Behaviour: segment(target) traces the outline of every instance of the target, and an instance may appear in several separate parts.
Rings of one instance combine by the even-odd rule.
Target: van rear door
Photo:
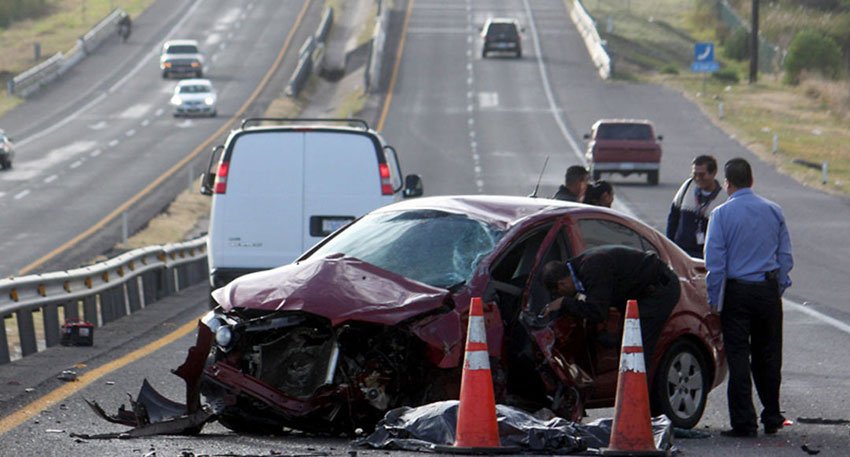
[[[382,195],[381,163],[389,171],[381,145],[374,137],[365,133],[314,130],[305,133],[304,176],[304,210],[302,231],[304,252],[335,229],[356,218],[376,208],[393,202],[395,198],[392,190],[386,195]],[[396,173],[393,169],[392,177],[397,181]],[[397,185],[394,181],[390,188]]]
[[[305,183],[304,166],[304,134],[300,132],[269,131],[238,135],[230,153],[226,193],[214,195],[211,217],[210,238],[214,241],[211,250],[211,269],[216,267],[261,269],[275,267],[289,262],[303,251],[302,241],[303,237],[301,220],[304,208],[303,193]]]

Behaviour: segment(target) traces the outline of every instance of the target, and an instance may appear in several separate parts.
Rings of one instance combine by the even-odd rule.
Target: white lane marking
[[[124,133],[128,137],[133,137],[131,136],[135,135],[136,131],[135,129],[131,129]]]
[[[95,157],[99,156],[102,152],[102,150],[101,149],[97,149],[93,151],[92,151],[90,155],[90,156],[94,158]]]
[[[15,194],[13,198],[16,200],[19,200],[25,197],[31,193],[29,189],[28,189]]]
[[[113,147],[119,144],[120,142],[119,140],[115,139],[111,141],[108,144],[109,147]]]
[[[530,30],[533,37],[533,43],[539,72],[543,83],[542,85],[554,119],[563,136],[569,144],[578,160],[582,165],[587,166],[584,155],[578,144],[569,132],[562,118],[560,110],[555,101],[554,95],[548,78],[542,56],[542,52],[540,47],[539,38],[533,14],[528,0],[523,0]]]
[[[126,109],[118,115],[119,118],[126,119],[136,119],[143,118],[151,108],[151,104],[136,104]]]
[[[150,124],[150,120],[148,119],[144,119],[141,123],[140,125],[143,127],[145,127],[149,125]]]
[[[462,27],[464,28],[456,27],[408,27],[408,34],[432,34],[436,35],[457,34],[467,34],[469,31],[468,27]]]
[[[177,124],[175,125],[180,128],[190,128],[194,125],[191,119],[185,119]]]
[[[812,309],[809,307],[788,299],[783,299],[784,306],[790,308],[791,310],[799,312],[815,318],[826,324],[831,326],[845,333],[850,334],[850,325]]]
[[[89,128],[93,130],[101,130],[107,127],[108,124],[104,121],[100,121],[100,122],[93,124],[89,125]]]
[[[80,160],[73,162],[70,166],[71,169],[73,169],[77,168],[81,166],[83,162]]]
[[[38,159],[17,163],[15,167],[7,173],[4,173],[3,179],[13,181],[27,181],[41,174],[52,167],[63,163],[85,153],[95,147],[97,143],[93,141],[78,141],[56,149],[51,150],[43,157]]]
[[[1,198],[7,194],[4,192],[0,192],[0,198]]]
[[[19,147],[30,143],[44,136],[49,134],[65,125],[78,117],[82,113],[101,101],[106,97],[106,93],[100,93],[91,101],[75,112],[69,115],[58,122],[31,136],[17,142]]]
[[[44,183],[49,183],[57,179],[58,179],[58,175],[54,174],[44,179]]]
[[[484,108],[491,108],[499,106],[499,98],[497,92],[478,92],[478,101],[479,107]]]
[[[154,112],[155,117],[156,116],[160,116],[164,113],[164,109],[160,108]]]

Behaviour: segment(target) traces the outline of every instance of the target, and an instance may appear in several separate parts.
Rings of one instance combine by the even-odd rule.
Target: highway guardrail
[[[130,251],[112,259],[89,266],[63,271],[0,279],[0,364],[38,352],[39,348],[47,348],[59,344],[61,335],[60,312],[65,320],[79,318],[98,327],[142,309],[151,303],[207,279],[207,269],[206,236],[189,241],[161,246],[150,246]],[[7,335],[8,322],[13,318],[17,323],[18,347],[10,347]]]

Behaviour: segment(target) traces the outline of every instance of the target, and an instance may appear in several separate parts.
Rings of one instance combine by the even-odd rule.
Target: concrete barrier
[[[118,20],[127,13],[120,9],[115,9],[85,34],[79,38],[73,47],[66,53],[57,53],[52,57],[12,78],[7,83],[7,92],[11,95],[26,97],[52,82],[83,60],[86,56],[94,51],[111,36],[117,36],[117,28]]]
[[[570,9],[570,16],[573,22],[576,26],[589,52],[591,58],[598,71],[599,75],[604,79],[609,79],[613,72],[613,66],[612,61],[608,53],[604,42],[600,37],[594,21],[584,8],[580,0],[573,0]]]

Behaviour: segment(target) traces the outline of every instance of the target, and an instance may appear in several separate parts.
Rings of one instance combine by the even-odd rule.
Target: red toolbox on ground
[[[88,322],[81,321],[77,318],[68,318],[62,326],[62,331],[60,344],[64,346],[93,346],[93,341],[94,325]]]

